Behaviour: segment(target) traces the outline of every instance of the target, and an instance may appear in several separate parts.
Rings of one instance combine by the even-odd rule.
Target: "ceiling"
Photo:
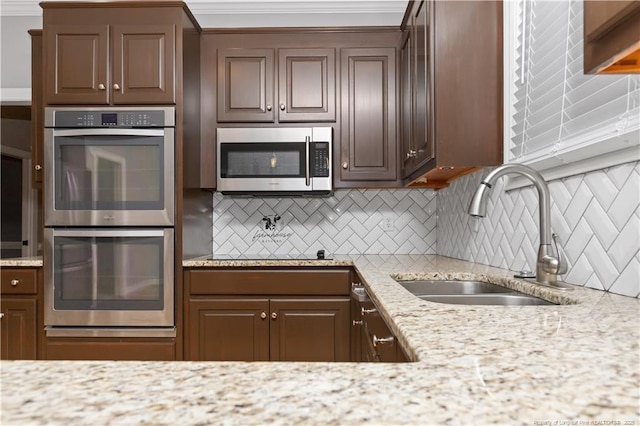
[[[257,26],[261,27],[280,26],[341,26],[400,25],[407,4],[407,0],[280,0],[275,1],[261,0],[184,0],[198,20],[202,27],[230,27]],[[0,16],[42,16],[38,0],[0,0]]]

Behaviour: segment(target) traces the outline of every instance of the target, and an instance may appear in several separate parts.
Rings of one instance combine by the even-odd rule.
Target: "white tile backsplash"
[[[570,270],[563,278],[568,282],[630,296],[640,297],[640,163],[633,162],[613,167],[549,182],[551,197],[551,230],[559,235],[562,250],[568,260]],[[448,188],[438,192],[437,254],[514,270],[534,270],[538,240],[538,196],[531,187],[504,192],[505,178],[501,179],[491,192],[486,217],[482,219],[472,219],[466,213],[469,201],[479,182],[488,171],[484,170],[458,179]]]
[[[254,254],[312,254],[323,248],[329,254],[437,254],[513,270],[535,270],[539,234],[537,192],[531,187],[504,192],[505,179],[500,179],[489,197],[486,219],[473,219],[467,213],[468,203],[480,180],[488,171],[484,170],[458,179],[449,187],[438,192],[422,189],[368,190],[337,190],[333,196],[325,198],[236,198],[214,193],[213,228],[213,255]],[[550,182],[552,231],[558,234],[562,251],[568,261],[570,271],[562,277],[567,282],[640,298],[640,163],[635,162]],[[265,216],[278,219],[270,229],[265,229]],[[392,230],[385,231],[382,220],[387,217],[392,221]]]
[[[320,249],[325,249],[328,255],[333,254],[436,254],[436,192],[424,189],[396,189],[392,190],[336,190],[333,196],[324,198],[240,198],[225,196],[219,193],[214,193],[213,226],[213,255],[254,254],[313,254]],[[272,219],[277,216],[274,227],[266,228],[265,216]],[[383,227],[383,217],[391,220],[392,229],[386,231]]]

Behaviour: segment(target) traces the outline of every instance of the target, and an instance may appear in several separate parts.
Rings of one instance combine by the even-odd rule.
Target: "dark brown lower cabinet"
[[[186,307],[185,336],[185,359],[201,361],[307,361],[344,362],[350,360],[350,270],[343,268],[320,267],[316,268],[222,268],[185,270],[184,278]]]
[[[192,299],[189,303],[189,340],[187,360],[207,361],[349,361],[349,299],[345,297],[341,298],[285,298],[271,299],[259,298],[231,297],[215,299]]]
[[[42,268],[6,267],[0,270],[0,359],[16,360],[25,359],[33,360],[39,358],[38,351],[38,343],[42,328],[41,300],[39,296],[42,282]]]
[[[37,333],[36,311],[37,303],[35,298],[15,298],[3,297],[1,304],[1,316],[0,323],[1,327],[0,331],[1,335],[0,348],[1,348],[0,359],[16,360],[25,359],[36,359]]]

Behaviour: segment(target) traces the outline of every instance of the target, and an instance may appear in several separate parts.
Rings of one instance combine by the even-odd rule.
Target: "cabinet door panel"
[[[415,152],[414,163],[414,171],[427,161],[433,158],[435,154],[433,140],[433,107],[431,103],[431,65],[429,39],[430,41],[429,12],[430,2],[423,1],[418,3],[413,20],[413,28],[415,76],[414,118],[413,122],[414,128],[414,148]]]
[[[279,95],[278,116],[280,121],[335,121],[335,49],[279,49]]]
[[[13,360],[26,359],[36,359],[36,344],[37,336],[36,309],[36,298],[11,298],[3,297],[1,308],[2,317],[0,320],[1,345],[0,359],[9,359]]]
[[[164,25],[113,25],[114,48],[112,86],[114,103],[125,104],[175,104],[174,72],[175,64],[175,26],[170,24]]]
[[[341,170],[340,179],[345,180],[395,180],[397,168],[396,161],[396,101],[395,49],[390,48],[356,49],[343,49],[341,61],[342,95],[342,107]]]
[[[274,122],[273,104],[274,64],[274,49],[219,49],[218,54],[218,122]]]
[[[190,300],[190,308],[188,360],[211,361],[264,361],[269,360],[269,324],[266,314],[269,308],[268,300],[264,299],[220,299]],[[260,317],[264,313],[264,318]]]
[[[349,298],[334,299],[272,299],[270,304],[271,312],[277,315],[275,319],[271,316],[270,339],[270,360],[275,361],[310,361],[335,362],[349,361],[350,354],[349,321]]]
[[[31,81],[32,87],[31,94],[32,98],[31,103],[31,141],[32,163],[32,186],[37,189],[41,189],[42,185],[43,168],[44,136],[43,83],[43,41],[42,32],[38,30],[30,30],[31,40]]]
[[[109,104],[109,98],[107,69],[108,65],[108,38],[109,34],[107,25],[86,25],[60,26],[53,25],[45,27],[45,73],[46,79],[45,104]]]

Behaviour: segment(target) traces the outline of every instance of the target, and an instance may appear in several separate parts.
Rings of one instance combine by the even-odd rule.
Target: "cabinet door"
[[[400,79],[401,90],[400,97],[400,129],[401,147],[400,154],[403,167],[403,177],[405,177],[414,170],[414,160],[413,121],[413,84],[415,76],[413,41],[411,34],[411,30],[407,30],[403,36],[403,40],[400,51],[400,70],[401,74]]]
[[[273,104],[274,90],[274,49],[239,49],[230,48],[218,50],[218,73],[217,114],[219,122],[274,122]]]
[[[175,104],[175,25],[169,24],[162,25],[112,25],[113,41],[113,60],[111,86],[114,104]]]
[[[278,117],[280,122],[293,121],[335,121],[335,49],[280,49],[278,73],[279,81],[279,94]]]
[[[189,324],[187,354],[187,360],[208,361],[264,361],[269,360],[269,322],[266,315],[269,310],[269,304],[267,299],[255,299],[234,298],[230,299],[215,299],[191,300],[189,308]]]
[[[108,44],[109,30],[107,25],[49,25],[44,28],[45,66],[45,104],[84,104],[109,104],[108,77]]]
[[[394,48],[356,48],[341,50],[341,81],[342,115],[340,179],[344,181],[355,180],[371,181],[396,180],[397,176],[396,105],[396,65]]]
[[[412,32],[415,72],[413,106],[413,133],[412,172],[435,156],[433,138],[433,109],[431,93],[431,66],[429,42],[430,38],[429,13],[430,1],[421,1],[414,4]]]
[[[42,185],[43,167],[44,163],[43,158],[44,141],[43,92],[43,61],[42,57],[43,53],[43,39],[41,31],[30,31],[31,39],[31,78],[32,88],[31,93],[32,97],[31,104],[31,142],[32,164],[32,186],[37,189],[40,189]]]
[[[270,304],[271,316],[270,337],[270,361],[307,361],[338,362],[349,361],[350,353],[349,314],[350,298],[320,299],[271,299]]]
[[[1,315],[0,322],[1,342],[0,358],[13,360],[24,359],[36,359],[36,344],[37,336],[36,309],[36,298],[11,298],[4,296],[1,302]]]

